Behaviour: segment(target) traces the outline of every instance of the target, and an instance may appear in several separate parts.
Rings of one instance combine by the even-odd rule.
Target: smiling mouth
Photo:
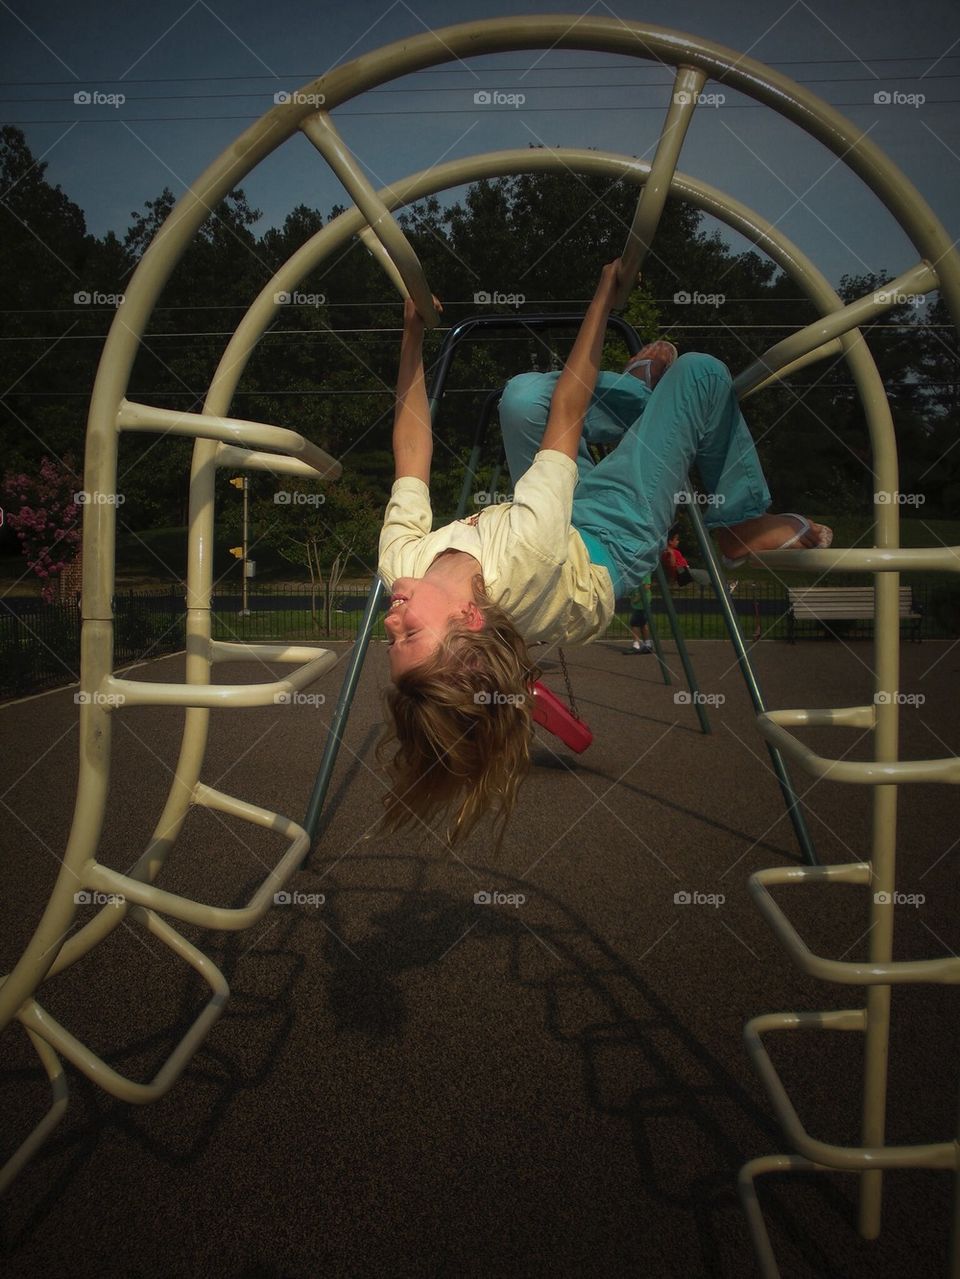
[[[389,610],[393,610],[398,605],[402,603],[408,602],[408,597],[401,595],[396,595],[391,597],[389,606]]]

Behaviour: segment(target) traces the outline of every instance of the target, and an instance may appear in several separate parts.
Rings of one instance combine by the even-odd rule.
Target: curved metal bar
[[[535,47],[578,48],[628,54],[695,68],[769,106],[822,142],[866,182],[899,222],[923,258],[939,265],[941,290],[955,323],[960,327],[960,260],[940,222],[901,172],[845,118],[788,79],[724,47],[664,29],[608,18],[551,16],[470,22],[402,41],[343,65],[314,83],[330,108],[398,75],[469,55]],[[208,169],[176,205],[139,264],[107,338],[91,401],[84,483],[89,491],[115,493],[117,462],[117,415],[144,329],[163,286],[202,221],[259,161],[294,133],[314,107],[308,96],[297,94],[246,130]],[[63,866],[42,921],[16,969],[0,989],[0,1027],[51,968],[80,953],[79,937],[92,937],[89,927],[63,945],[76,913],[71,894],[78,874],[99,842],[105,809],[111,745],[110,714],[100,705],[81,706],[79,795]],[[99,567],[84,578],[81,649],[84,687],[101,688],[112,671],[112,621],[116,512],[113,503],[89,504],[84,517],[85,563]],[[217,443],[197,443],[191,485],[191,523],[197,530],[199,552],[188,577],[188,681],[209,680],[209,556]],[[897,466],[892,424],[875,365],[857,346],[855,333],[840,339],[866,409],[879,491],[897,491]],[[208,712],[188,711],[178,774],[155,837],[137,866],[155,867],[179,828],[185,809],[183,778],[201,766]],[[872,1147],[882,1144],[885,1047],[871,1051],[871,1033],[885,1041],[888,1013],[882,988],[869,991],[868,1060],[880,1063],[867,1082],[863,1140]],[[877,579],[878,688],[895,687],[898,662],[898,585],[895,572],[884,572]],[[896,787],[878,787],[874,813],[874,874],[878,888],[892,885]],[[897,706],[879,707],[876,738],[878,760],[896,760]],[[877,506],[878,544],[883,552],[898,546],[898,511],[893,507]],[[826,314],[840,304],[821,275],[800,269],[804,288]],[[890,930],[885,926],[871,933],[871,960],[891,949]],[[871,1172],[874,1205],[866,1215],[878,1221],[879,1183]],[[467,180],[463,164],[451,186]],[[754,242],[772,238],[768,227]],[[724,198],[721,206],[728,212],[735,203]]]
[[[293,456],[297,460],[304,460],[320,479],[335,480],[343,473],[340,463],[297,432],[272,425],[208,414],[196,414],[165,409],[124,400],[118,415],[118,425],[121,430],[136,432],[154,432],[219,441],[237,448],[257,447]]]
[[[899,304],[899,299],[906,295],[922,295],[937,289],[939,284],[937,274],[929,263],[921,262],[869,295],[852,302],[819,321],[809,325],[777,343],[735,379],[735,388],[741,398],[775,375],[780,375],[790,365],[818,351],[838,337]]]
[[[806,1132],[761,1039],[763,1033],[770,1030],[801,1030],[814,1029],[844,1031],[864,1030],[866,1026],[865,1009],[826,1012],[769,1014],[757,1017],[748,1022],[744,1032],[746,1046],[770,1099],[779,1121],[792,1145],[809,1160],[832,1169],[855,1171],[917,1167],[954,1171],[958,1165],[958,1147],[956,1142],[932,1143],[906,1146],[846,1147],[819,1141]]]
[[[747,389],[739,392],[739,398],[742,403],[752,395],[772,384],[781,381],[808,366],[824,359],[843,355],[843,347],[839,339],[834,339],[789,362]]]
[[[386,256],[394,266],[409,294],[428,327],[435,327],[439,321],[432,295],[421,265],[408,240],[379,197],[339,135],[326,111],[319,111],[302,122],[301,130],[323,155],[362,213]]]
[[[641,191],[623,253],[618,286],[613,305],[617,311],[624,308],[637,281],[638,274],[655,235],[670,188],[684,140],[705,80],[705,73],[692,67],[680,66],[673,87],[673,93],[648,180]]]

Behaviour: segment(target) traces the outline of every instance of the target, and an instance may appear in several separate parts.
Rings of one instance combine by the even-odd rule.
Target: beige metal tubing
[[[830,341],[791,361],[747,390],[739,393],[741,403],[751,396],[773,384],[782,381],[805,368],[824,359],[841,356],[844,348],[838,338]]]
[[[273,704],[282,705],[292,700],[293,695],[318,679],[337,663],[337,653],[320,649],[320,653],[286,678],[269,683],[225,685],[136,681],[110,676],[104,682],[101,693],[107,704],[118,710],[126,706],[145,705],[252,708]],[[258,660],[264,661],[287,660],[268,655]]]
[[[370,226],[366,226],[358,231],[358,237],[380,266],[401,297],[405,298],[409,296],[409,291],[396,265]]]
[[[211,997],[188,1031],[149,1084],[138,1084],[119,1074],[68,1031],[33,999],[21,1010],[20,1017],[25,1025],[81,1070],[90,1079],[121,1100],[139,1104],[155,1100],[167,1092],[182,1072],[223,1010],[229,995],[229,986],[217,967],[208,958],[167,923],[149,911],[134,907],[129,913],[130,921],[143,923],[149,932],[188,963],[211,987]]]
[[[216,466],[220,469],[224,469],[257,472],[269,472],[275,476],[288,475],[317,480],[317,469],[308,463],[299,459],[269,452],[263,452],[224,444],[220,444],[216,452]],[[339,474],[335,475],[328,475],[324,478],[339,478]]]
[[[811,550],[770,551],[750,557],[763,566],[782,571],[792,569],[803,572],[827,573],[836,571],[879,574],[898,574],[902,572],[927,571],[960,572],[960,547],[943,546],[924,548],[891,546],[868,548],[835,548]],[[898,508],[898,488],[878,490],[877,493],[893,494],[893,501],[882,500],[875,505],[875,515],[889,507]]]
[[[337,480],[343,472],[340,463],[297,432],[271,425],[224,417],[167,410],[123,399],[118,416],[118,425],[121,430],[137,432],[153,432],[219,441],[234,446],[272,450],[307,462],[322,480]]]
[[[898,305],[898,300],[906,295],[923,295],[939,288],[938,276],[928,262],[921,262],[869,295],[853,301],[825,318],[809,325],[779,342],[736,377],[734,386],[740,396],[746,395],[800,357],[816,352],[825,344]]]
[[[421,194],[479,176],[506,171],[534,171],[562,166],[585,172],[601,172],[642,182],[648,168],[631,159],[592,152],[561,151],[553,155],[521,150],[485,156],[471,162],[472,175],[461,163],[441,167],[427,175],[416,175],[398,187],[394,204],[418,198]],[[707,186],[679,177],[673,182],[678,194],[718,216],[751,238],[808,291],[822,310],[840,302],[814,266],[772,228],[762,226],[744,206]],[[239,329],[222,362],[207,407],[224,412],[254,339],[248,342]],[[285,273],[293,284],[324,254],[318,251],[319,238],[337,230],[346,239],[363,221],[357,212],[342,215],[290,261],[297,264]],[[142,860],[156,866],[175,834],[185,809],[183,794],[189,794],[190,786],[180,786],[181,801],[175,804],[173,792],[158,827],[158,833]],[[264,293],[243,321],[248,333],[262,331],[269,319],[256,314],[257,305],[263,309]],[[80,940],[90,937],[91,924],[65,945],[65,956],[71,962],[83,952]],[[195,732],[183,746],[197,761],[188,771],[197,772],[204,748]],[[68,929],[54,926],[36,945],[45,949]],[[210,476],[212,493],[213,458],[194,466]],[[109,916],[105,911],[96,923],[101,935],[108,931]],[[207,711],[196,710],[187,713],[195,729]],[[857,351],[847,357],[862,364],[858,380],[862,381],[863,352]],[[188,600],[193,603],[198,597],[188,575]],[[193,684],[201,681],[202,667],[189,676]],[[191,516],[191,528],[208,521]],[[208,541],[212,541],[212,507],[210,513]],[[71,890],[77,881],[74,871]],[[188,625],[194,618],[188,611]]]
[[[315,659],[322,650],[309,645],[292,645],[281,642],[259,642],[211,641],[209,647],[209,660],[213,663],[235,661],[251,661],[285,663],[306,663]],[[336,655],[331,654],[334,658],[332,665],[337,661]]]
[[[873,870],[869,862],[825,867],[799,867],[777,868],[757,872],[750,877],[749,888],[759,910],[797,967],[812,977],[834,983],[869,986],[887,983],[906,984],[934,983],[941,984],[960,984],[960,958],[882,962],[855,962],[831,960],[812,953],[768,891],[769,886],[782,886],[795,884],[846,883],[870,885],[873,878]]]
[[[958,1147],[956,1141],[887,1147],[846,1147],[819,1141],[806,1132],[762,1042],[761,1035],[767,1031],[793,1030],[862,1031],[866,1028],[866,1012],[862,1009],[821,1012],[768,1014],[754,1018],[748,1022],[744,1032],[746,1046],[764,1085],[779,1121],[792,1145],[809,1160],[840,1170],[876,1170],[915,1167],[954,1171],[958,1165]]]
[[[258,921],[268,910],[276,893],[298,868],[309,848],[309,838],[305,830],[292,820],[233,796],[227,795],[202,783],[197,783],[192,801],[200,806],[225,813],[281,835],[290,841],[290,846],[276,865],[266,876],[244,908],[213,907],[160,889],[96,863],[85,868],[85,887],[121,897],[137,904],[199,926],[227,931],[239,931]]]
[[[47,1074],[52,1093],[52,1104],[47,1113],[7,1162],[0,1170],[0,1196],[4,1193],[25,1165],[39,1149],[62,1119],[69,1102],[69,1086],[61,1060],[50,1046],[30,1028],[25,1029]]]
[[[758,727],[764,738],[803,767],[811,775],[836,782],[880,786],[896,782],[960,783],[960,757],[923,760],[886,760],[880,757],[870,761],[849,761],[821,756],[809,748],[783,726],[784,718],[803,713],[795,711],[768,712],[757,717]],[[880,704],[875,707],[877,723],[881,720],[886,704]],[[897,704],[890,693],[891,703]]]
[[[420,263],[407,239],[343,142],[326,111],[320,111],[303,121],[301,130],[319,150],[351,196],[378,240],[384,252],[394,265],[405,286],[405,293],[411,297],[428,327],[435,327],[439,321],[432,294]],[[393,272],[388,272],[391,279],[395,279]]]
[[[748,1224],[762,1279],[780,1279],[780,1274],[759,1203],[754,1182],[756,1177],[768,1174],[794,1171],[813,1172],[840,1171],[814,1162],[797,1155],[774,1154],[755,1158],[741,1168],[738,1178],[738,1191]]]
[[[526,18],[469,24],[405,41],[341,67],[320,80],[330,107],[393,76],[467,54],[547,45],[645,53],[661,60],[695,65],[771,106],[821,139],[872,187],[900,221],[922,255],[940,266],[942,291],[955,320],[960,316],[960,272],[947,235],[914,189],[869,141],[859,136],[841,116],[782,77],[731,51],[678,34],[609,19]],[[297,105],[304,95],[294,95],[293,106],[277,108],[238,139],[178,204],[139,265],[126,300],[108,338],[91,406],[85,485],[90,489],[113,493],[116,471],[115,417],[143,327],[162,286],[205,214],[261,159],[291,134],[312,107]],[[109,769],[109,715],[101,707],[81,708],[81,768],[78,807],[61,879],[12,987],[0,992],[13,1000],[46,972],[44,944],[59,945],[58,924],[71,921],[73,912],[64,908],[69,879],[98,840]],[[86,562],[102,564],[103,573],[84,582],[83,686],[99,689],[112,661],[109,600],[113,587],[113,540],[116,510],[108,503],[86,508],[84,532]],[[896,457],[873,363],[861,361],[845,338],[845,349],[864,401],[878,465],[878,489],[896,491]],[[878,581],[878,688],[895,687],[896,578],[889,573],[890,582]],[[892,873],[892,834],[886,844],[876,831],[893,830],[890,806],[874,812],[875,852],[884,865],[883,876]],[[897,707],[881,707],[878,716],[879,752],[895,754]],[[897,510],[879,510],[879,541],[883,549],[897,546]],[[185,733],[183,752],[195,756],[208,712],[188,711],[188,723],[198,730]],[[191,637],[203,638],[201,591],[193,594],[188,580],[188,625],[196,627]],[[208,462],[199,443],[194,454],[212,493],[213,445]],[[172,816],[153,848],[157,854],[176,824]],[[187,659],[206,664],[206,654],[195,644]],[[888,928],[873,934],[881,948],[890,945]],[[882,1009],[871,1010],[871,1026],[882,1028]],[[204,523],[213,506],[198,498]],[[877,1113],[876,1097],[869,1098],[868,1109]],[[197,542],[201,559],[205,553],[203,538]]]
[[[684,140],[705,80],[704,72],[682,65],[677,71],[673,88],[673,93],[648,179],[641,190],[622,255],[618,286],[613,305],[615,310],[623,310],[636,284],[638,274],[655,235],[670,188]]]

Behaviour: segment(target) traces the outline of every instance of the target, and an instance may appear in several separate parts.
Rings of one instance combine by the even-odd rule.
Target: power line
[[[514,66],[473,68],[468,71],[461,67],[451,68],[427,68],[411,74],[424,75],[465,75],[480,71],[486,74],[521,73],[526,74],[558,71],[611,69],[616,70],[632,68],[659,70],[635,59],[626,62],[578,64],[561,66],[540,65],[530,68]],[[284,72],[270,75],[254,74],[214,76],[207,75],[153,78],[101,78],[101,83],[133,84],[204,83],[228,81],[287,80],[305,83],[321,78],[314,71],[302,72]],[[906,55],[875,57],[870,59],[854,58],[821,58],[770,60],[764,64],[771,67],[798,66],[850,65],[917,62],[936,65],[944,61],[960,59],[960,54],[944,54],[941,50],[927,55]],[[77,80],[0,81],[0,86],[21,87],[53,87],[65,85],[76,88]],[[339,68],[335,68],[324,74],[331,74]]]
[[[737,331],[758,332],[766,331],[781,332],[796,332],[802,330],[802,325],[784,323],[768,324],[681,324],[668,322],[663,326],[673,332],[706,332],[716,330],[721,333]],[[258,343],[270,338],[307,337],[311,338],[347,335],[390,335],[395,337],[403,332],[399,327],[368,329],[270,330],[262,334]],[[34,342],[105,341],[108,333],[29,336],[14,336],[0,337],[1,343],[22,342]],[[952,331],[953,325],[929,325],[921,323],[880,324],[868,322],[857,327],[878,331],[904,331],[914,334],[920,331]],[[234,336],[235,330],[228,331],[162,332],[148,332],[143,335],[145,341],[168,340],[207,337],[228,338]],[[507,342],[515,339],[483,335],[484,342]]]
[[[262,89],[255,89],[243,92],[217,93],[151,94],[126,96],[124,102],[216,100],[236,98],[266,97],[271,91]],[[663,79],[639,85],[634,82],[617,82],[603,81],[560,84],[542,84],[535,86],[537,92],[557,90],[632,88],[666,88],[672,85],[672,79]],[[398,88],[394,87],[373,89],[363,96],[406,94],[462,94],[472,92],[474,86],[442,88],[422,87]],[[806,85],[826,83],[839,84],[877,83],[876,78],[867,76],[847,76],[839,79],[832,77],[805,78],[796,82]],[[960,80],[960,72],[911,75],[900,74],[893,78],[901,81]],[[0,104],[63,103],[63,96],[39,98],[0,98]],[[710,83],[725,84],[722,80],[711,80]],[[111,84],[116,82],[106,80],[95,83]]]
[[[114,116],[78,121],[74,119],[43,119],[13,120],[6,122],[17,127],[27,125],[108,124],[241,121],[250,123],[260,119],[260,115],[223,115],[163,117],[119,117],[114,109]],[[524,106],[525,113],[545,114],[549,113],[620,112],[654,111],[663,114],[663,103],[648,105],[536,107]],[[347,111],[339,112],[338,119],[368,117],[375,118],[409,116],[422,117],[433,114],[448,116],[456,114],[476,114],[476,108],[460,108],[429,110]],[[764,103],[727,103],[711,108],[725,111],[770,110]],[[853,102],[835,102],[828,104],[835,108],[874,107],[874,101],[862,100]],[[924,104],[925,109],[938,106],[960,104],[960,99],[927,99]],[[487,115],[508,115],[516,109],[511,106],[491,108]]]

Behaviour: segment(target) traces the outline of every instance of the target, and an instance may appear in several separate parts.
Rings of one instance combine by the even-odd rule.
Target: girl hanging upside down
[[[766,514],[771,499],[726,366],[704,354],[677,355],[670,343],[656,342],[632,359],[621,374],[598,373],[606,322],[617,287],[619,260],[606,265],[562,373],[522,374],[508,382],[499,407],[514,499],[433,531],[429,486],[433,442],[422,360],[423,323],[410,300],[406,301],[393,436],[396,475],[379,542],[379,573],[391,594],[386,620],[392,686],[385,699],[396,747],[385,817],[391,828],[451,813],[450,839],[464,835],[487,809],[506,821],[529,763],[532,722],[529,688],[537,673],[526,646],[533,641],[584,643],[603,635],[620,597],[648,579],[658,561],[693,464],[711,501],[705,518],[727,563],[740,563],[754,553],[779,548],[829,546],[832,532],[797,515]],[[587,442],[616,445],[598,464],[591,459]]]

